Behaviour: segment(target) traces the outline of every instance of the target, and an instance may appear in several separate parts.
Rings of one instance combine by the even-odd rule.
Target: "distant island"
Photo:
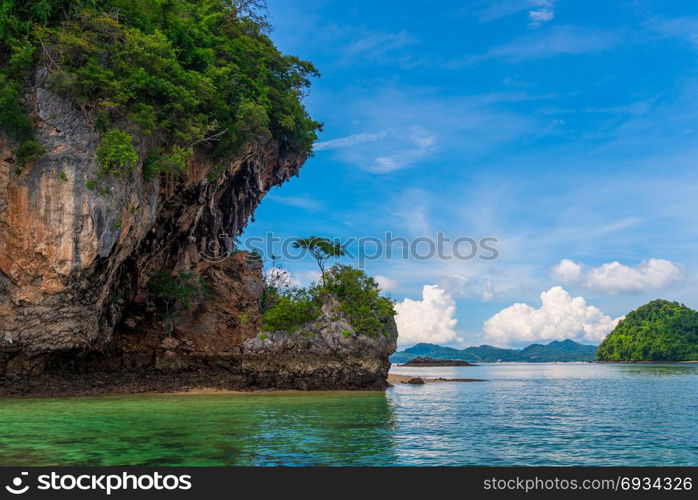
[[[597,350],[597,359],[601,361],[681,361],[698,360],[698,312],[680,303],[663,300],[655,300],[629,313],[603,341]]]
[[[390,357],[391,363],[405,363],[416,357],[429,357],[434,359],[451,360],[457,360],[473,362],[575,362],[592,361],[596,359],[596,346],[581,344],[569,339],[561,341],[553,341],[547,344],[532,344],[522,349],[513,349],[499,348],[488,345],[483,345],[476,347],[469,347],[463,350],[427,343],[420,343],[403,351],[397,352]]]
[[[404,366],[421,367],[457,366],[477,366],[466,361],[455,359],[440,359],[424,356],[419,356],[414,358],[413,358],[404,363]]]

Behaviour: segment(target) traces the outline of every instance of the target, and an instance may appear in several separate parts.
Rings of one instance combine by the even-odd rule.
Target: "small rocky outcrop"
[[[407,384],[416,385],[424,385],[425,383],[424,379],[423,379],[420,377],[413,377],[406,382]]]
[[[323,306],[320,318],[292,333],[284,331],[265,332],[243,343],[242,370],[250,386],[260,388],[311,390],[320,389],[384,389],[387,385],[387,377],[390,366],[388,358],[396,349],[397,329],[394,319],[390,317],[384,321],[384,331],[374,336],[368,336],[356,331],[342,313],[336,300],[330,298]]]
[[[441,367],[464,366],[477,366],[464,360],[446,359],[437,359],[429,357],[419,356],[405,362],[403,366],[416,367]]]

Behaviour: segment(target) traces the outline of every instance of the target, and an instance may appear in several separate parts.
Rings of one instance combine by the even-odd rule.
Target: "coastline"
[[[389,374],[387,379],[388,383],[392,386],[399,384],[408,384],[410,380],[417,378],[421,379],[426,384],[453,382],[485,382],[485,379],[463,378],[445,379],[447,378],[428,378],[416,376],[393,374]]]
[[[269,389],[261,388],[239,389],[230,389],[212,386],[203,385],[194,387],[171,390],[126,390],[122,387],[115,387],[114,391],[105,390],[82,392],[78,391],[72,392],[63,391],[55,393],[17,393],[0,395],[0,400],[25,399],[77,398],[133,396],[141,395],[148,396],[158,395],[163,396],[198,395],[255,395],[264,394],[268,395],[301,393],[306,394],[314,393],[369,392],[384,392],[384,390],[376,389],[340,389],[316,390],[308,391],[293,389]],[[427,384],[454,382],[485,382],[485,379],[463,378],[448,379],[444,378],[429,378],[419,377]],[[406,384],[415,377],[390,373],[387,378],[387,388],[397,385]]]

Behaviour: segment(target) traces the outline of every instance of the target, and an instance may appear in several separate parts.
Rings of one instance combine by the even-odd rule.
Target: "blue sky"
[[[313,85],[306,103],[313,117],[325,124],[314,154],[295,179],[268,194],[244,236],[262,235],[270,231],[282,237],[315,234],[340,237],[381,236],[388,231],[408,238],[433,237],[440,231],[451,237],[497,237],[500,256],[495,260],[378,260],[367,263],[367,271],[378,276],[398,305],[401,346],[425,340],[458,346],[486,343],[515,346],[566,337],[597,343],[623,314],[654,298],[668,298],[698,308],[695,280],[698,240],[698,168],[698,6],[686,1],[587,1],[519,0],[410,2],[402,1],[268,0],[274,40],[283,51],[312,61],[323,75]],[[314,263],[288,261],[283,264],[301,283],[313,279]]]

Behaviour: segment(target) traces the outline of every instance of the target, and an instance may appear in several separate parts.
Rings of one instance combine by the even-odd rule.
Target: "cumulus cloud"
[[[582,265],[567,259],[562,260],[558,265],[553,268],[553,275],[562,282],[578,284],[592,291],[611,294],[630,293],[639,293],[649,290],[663,289],[674,283],[683,279],[683,271],[678,265],[668,260],[653,258],[642,262],[635,266],[628,266],[615,261],[585,271]]]
[[[621,318],[613,319],[595,307],[587,304],[583,297],[573,297],[559,285],[540,294],[541,306],[537,309],[525,303],[516,303],[502,310],[486,321],[484,325],[484,331],[488,340],[497,345],[503,345],[569,339],[596,343],[601,341],[616,325]]]
[[[265,275],[267,282],[271,283],[278,288],[286,288],[300,286],[301,283],[292,273],[285,269],[277,267],[273,267],[266,270]]]
[[[400,345],[412,344],[421,342],[436,343],[447,343],[458,339],[455,329],[457,322],[455,318],[456,306],[452,296],[437,285],[424,285],[422,293],[422,300],[413,300],[408,298],[394,305],[397,313],[396,320],[399,334],[398,341]]]
[[[394,280],[382,275],[374,275],[374,279],[377,283],[382,291],[388,291],[393,289],[397,287],[398,283]]]
[[[573,283],[578,281],[582,274],[582,266],[569,259],[563,259],[558,265],[553,268],[553,276],[565,283]]]

